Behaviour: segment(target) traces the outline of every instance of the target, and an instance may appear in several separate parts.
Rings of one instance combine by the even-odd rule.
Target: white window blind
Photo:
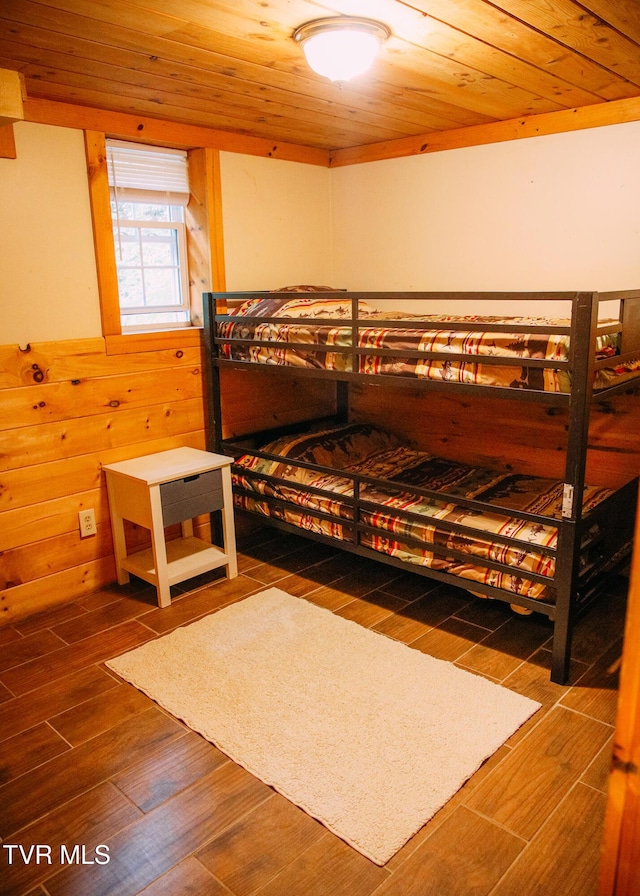
[[[118,141],[107,140],[108,176],[112,198],[117,202],[143,202],[187,206],[189,199],[189,189],[187,155],[185,151],[168,149]]]

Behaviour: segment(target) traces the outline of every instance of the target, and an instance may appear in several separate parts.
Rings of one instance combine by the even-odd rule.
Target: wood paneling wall
[[[427,393],[408,387],[356,385],[352,390],[351,413],[353,419],[374,421],[389,427],[427,451],[465,462],[564,479],[567,418],[566,412],[548,408],[535,402],[467,396],[452,397],[441,393]],[[587,479],[595,484],[617,487],[640,473],[640,391],[621,394],[605,403],[595,403],[592,410],[587,463]]]
[[[223,439],[335,414],[336,409],[335,384],[327,380],[320,380],[272,369],[267,366],[255,366],[244,370],[222,369],[220,373],[220,388],[222,403]]]
[[[0,625],[55,606],[115,581],[108,507],[101,464],[183,445],[206,447],[200,336],[196,331],[173,348],[158,348],[154,342],[130,341],[125,352],[116,341],[113,355],[102,338],[35,344],[24,349],[15,345],[0,348]],[[481,418],[500,420],[500,426],[477,428],[478,403],[434,394],[425,396],[412,389],[353,386],[351,400],[352,418],[377,420],[434,452],[476,462],[509,464],[517,470],[562,476],[563,418],[528,402],[481,400]],[[332,413],[336,405],[333,384],[262,368],[238,374],[222,371],[226,437]],[[640,394],[621,394],[613,403],[597,407],[591,432],[590,477],[593,482],[615,485],[637,474],[640,467]],[[80,539],[77,512],[92,507],[96,513],[98,535]],[[145,540],[146,532],[130,528],[129,537],[136,542]],[[503,450],[502,426],[509,429],[509,451]]]
[[[547,407],[535,402],[424,391],[407,384],[362,384],[358,382],[349,386],[349,416],[351,421],[370,421],[392,430],[424,450],[463,462],[543,476],[564,478],[568,420],[566,411]],[[335,413],[336,405],[335,384],[328,380],[319,381],[292,372],[254,367],[242,371],[225,369],[221,371],[223,436],[230,437]],[[593,402],[586,476],[594,484],[618,487],[640,473],[640,388],[636,387],[605,402]]]
[[[126,353],[110,354],[102,338],[35,344],[28,347],[0,346],[0,626],[91,592],[115,580],[109,513],[102,464],[184,445],[205,448],[200,335],[198,330],[176,339],[177,348],[159,349],[133,342]],[[94,507],[98,534],[80,539],[78,511]],[[130,538],[143,542],[147,532],[131,530]]]

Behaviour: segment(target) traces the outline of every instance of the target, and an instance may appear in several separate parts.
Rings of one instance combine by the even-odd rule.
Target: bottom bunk
[[[588,605],[607,575],[630,551],[637,486],[636,480],[617,490],[596,486],[585,486],[581,518],[576,523],[562,519],[563,482],[550,479],[470,466],[420,451],[388,431],[369,423],[344,424],[325,420],[302,425],[296,432],[265,432],[223,441],[222,449],[233,456],[234,503],[237,509],[259,515],[271,523],[406,568],[466,588],[478,596],[506,601],[519,613],[541,612],[554,621],[552,680],[564,683],[568,673],[572,621],[578,612]]]

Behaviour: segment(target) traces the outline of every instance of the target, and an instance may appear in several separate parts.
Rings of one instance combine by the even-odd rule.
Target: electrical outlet
[[[84,537],[96,534],[97,530],[96,525],[95,512],[93,508],[80,511],[78,515],[79,519],[80,537]]]

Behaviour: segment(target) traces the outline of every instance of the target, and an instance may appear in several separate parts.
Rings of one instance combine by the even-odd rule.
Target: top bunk
[[[298,374],[344,380],[391,382],[464,392],[470,391],[563,404],[574,391],[602,396],[640,385],[640,290],[612,292],[497,292],[350,292],[303,286],[268,292],[241,292],[205,293],[205,342],[215,367],[261,365],[292,369]],[[468,313],[470,308],[492,308],[491,314]]]

